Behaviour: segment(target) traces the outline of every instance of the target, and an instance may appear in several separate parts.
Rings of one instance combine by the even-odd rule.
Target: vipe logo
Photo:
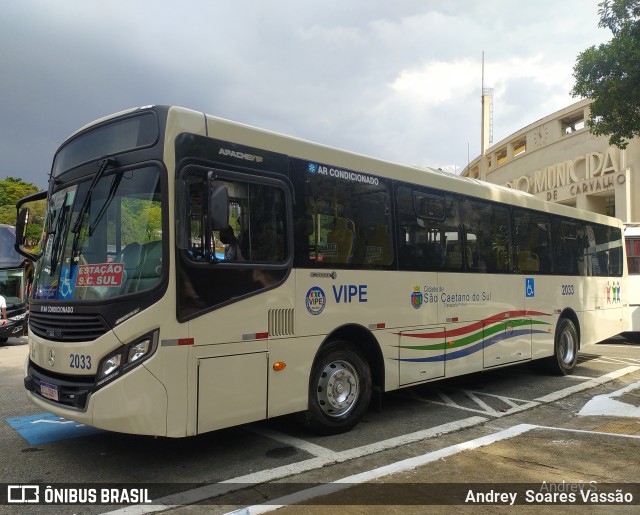
[[[315,175],[318,171],[318,164],[314,163],[308,163],[308,173],[311,175]]]
[[[306,307],[310,314],[315,315],[319,315],[324,309],[326,305],[326,296],[324,292],[320,287],[314,286],[307,292],[306,299]]]
[[[7,503],[20,504],[39,503],[39,485],[7,485]]]

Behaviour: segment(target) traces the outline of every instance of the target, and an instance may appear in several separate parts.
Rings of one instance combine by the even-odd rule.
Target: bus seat
[[[503,247],[496,247],[496,271],[509,271],[509,254],[507,250]]]
[[[365,254],[366,262],[376,264],[389,264],[391,261],[391,257],[390,238],[388,232],[388,225],[384,224],[375,226],[373,235],[368,240],[366,245]]]
[[[118,261],[124,264],[124,268],[126,272],[130,272],[135,270],[140,264],[142,248],[140,244],[136,242],[132,242],[124,247],[121,252],[120,257]]]
[[[422,265],[426,270],[438,269],[436,270],[442,269],[445,265],[445,253],[441,244],[434,242],[425,243],[423,254],[423,261]]]
[[[446,267],[449,269],[462,269],[462,256],[461,247],[458,243],[457,245],[448,246],[446,256]]]
[[[142,257],[142,245],[137,242],[133,242],[126,245],[117,256],[117,258],[112,262],[124,264],[124,271],[122,277],[122,284],[118,287],[110,287],[100,296],[106,298],[111,297],[125,293],[129,291],[129,284],[136,275],[136,271],[140,265]]]
[[[518,267],[521,272],[532,272],[539,271],[539,258],[536,254],[529,251],[517,251],[517,261]]]
[[[352,246],[350,254],[348,258],[348,263],[352,263],[353,261],[354,254],[356,241],[356,231],[355,222],[351,219],[347,218],[346,221],[346,226],[348,230],[352,231]]]
[[[446,260],[446,267],[449,269],[454,269],[463,270],[463,260],[462,245],[457,243],[447,247]],[[470,268],[472,267],[472,262],[473,256],[470,247],[467,246],[465,250],[466,250],[466,255],[467,267]]]
[[[162,249],[161,240],[157,240],[140,245],[138,264],[135,268],[129,269],[125,261],[125,270],[127,273],[127,283],[125,287],[127,293],[141,291],[152,287],[158,284],[160,276],[162,275]]]
[[[354,233],[347,226],[347,219],[340,217],[336,217],[334,227],[327,235],[327,243],[331,246],[335,248],[335,255],[325,256],[323,261],[327,263],[348,263],[353,246],[353,241]]]

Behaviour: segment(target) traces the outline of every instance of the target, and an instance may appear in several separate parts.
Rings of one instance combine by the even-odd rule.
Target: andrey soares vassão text
[[[617,488],[611,491],[601,491],[595,482],[585,483],[548,483],[544,482],[538,490],[527,489],[523,492],[507,491],[502,491],[491,489],[487,491],[468,490],[465,499],[465,504],[502,504],[506,505],[523,504],[633,504],[635,499],[633,494],[625,491],[621,488]],[[520,498],[519,493],[524,494]]]

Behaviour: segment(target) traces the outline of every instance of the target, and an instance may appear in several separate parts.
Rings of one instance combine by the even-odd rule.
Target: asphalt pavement
[[[469,512],[481,514],[515,510],[519,513],[637,513],[640,500],[640,362],[640,346],[622,342],[628,347],[620,349],[619,356],[633,356],[638,365],[630,367],[624,375],[590,389],[556,399],[551,396],[535,408],[487,421],[469,428],[408,444],[394,461],[383,453],[315,470],[268,485],[254,485],[253,506],[245,507],[251,496],[244,492],[232,493],[224,500],[171,508],[167,505],[158,508],[170,514],[223,513],[238,509],[244,514],[268,512],[278,508],[278,513],[325,514],[328,510],[351,514],[366,513],[396,514]],[[21,374],[21,364],[26,356],[26,340],[19,339],[2,348],[0,354],[0,385],[15,381]],[[135,507],[116,509],[119,514],[137,513]],[[589,350],[597,354],[598,346]],[[153,512],[147,506],[143,513]]]
[[[240,514],[258,514],[278,509],[279,514],[324,514],[329,509],[351,514],[366,513],[402,514],[466,512],[476,514],[490,514],[515,510],[519,513],[637,513],[640,500],[640,369],[621,380],[616,380],[595,389],[547,403],[535,409],[533,424],[531,411],[491,421],[476,427],[434,439],[425,453],[323,484],[322,473],[291,481],[308,481],[311,487],[234,512]],[[179,513],[200,513],[194,505],[186,511],[180,507]]]
[[[518,424],[475,439],[456,444],[365,473],[344,478],[338,483],[318,486],[291,496],[270,501],[271,506],[300,503],[280,509],[278,513],[314,514],[325,513],[328,506],[341,506],[347,513],[425,513],[451,513],[459,510],[482,514],[496,513],[496,507],[515,507],[518,513],[600,513],[637,513],[640,496],[640,421],[637,417],[601,416],[577,416],[558,424],[556,414],[551,410],[542,416],[539,424]],[[629,409],[640,409],[640,384],[627,397]],[[266,510],[248,509],[245,513],[258,513]]]

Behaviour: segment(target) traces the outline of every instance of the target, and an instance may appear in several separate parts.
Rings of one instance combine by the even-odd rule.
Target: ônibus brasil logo
[[[310,288],[306,295],[306,306],[308,311],[313,315],[318,315],[324,310],[326,303],[326,297],[324,291],[319,287],[315,286]]]

